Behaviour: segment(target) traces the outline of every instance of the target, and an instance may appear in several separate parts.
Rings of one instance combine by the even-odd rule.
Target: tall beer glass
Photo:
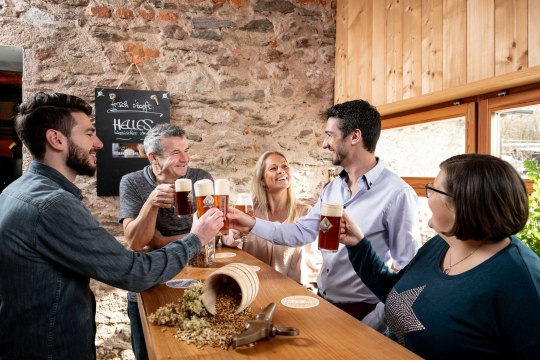
[[[219,232],[222,234],[228,233],[229,227],[229,222],[227,218],[227,211],[229,204],[230,184],[227,179],[215,179],[215,197],[216,207],[220,209],[223,214],[224,218],[224,225]]]
[[[195,181],[194,188],[197,206],[197,214],[199,218],[203,216],[206,211],[215,206],[214,191],[214,187],[212,181],[208,179],[203,179],[196,182]]]
[[[252,197],[250,193],[239,193],[237,197],[237,199],[235,203],[235,208],[239,210],[252,217],[254,216],[254,207]],[[237,239],[242,242],[246,242],[247,240],[247,234],[242,234],[241,239]]]
[[[175,196],[176,212],[179,217],[182,217],[192,215],[194,211],[193,207],[192,190],[192,183],[191,179],[182,178],[175,181]]]
[[[340,227],[341,219],[343,212],[343,205],[336,203],[323,203],[321,211],[321,215],[318,245],[319,250],[327,252],[337,252],[339,243]]]

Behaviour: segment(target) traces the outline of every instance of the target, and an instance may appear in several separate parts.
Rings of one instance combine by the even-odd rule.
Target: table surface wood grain
[[[235,254],[234,257],[216,258],[215,264],[209,268],[195,268],[188,266],[174,278],[179,279],[192,279],[203,280],[216,269],[229,263],[237,262],[260,267],[257,272],[260,282],[260,291],[251,306],[254,315],[273,301],[277,306],[273,319],[274,324],[284,327],[292,326],[298,328],[301,333],[297,336],[277,336],[266,340],[262,340],[251,346],[227,350],[206,346],[200,349],[175,338],[176,328],[151,324],[146,317],[162,306],[175,301],[182,296],[184,290],[169,287],[163,283],[137,295],[146,343],[150,359],[299,359],[420,359],[416,355],[383,335],[375,331],[300,285],[277,272],[267,265],[241,250],[224,247],[217,249],[217,254]],[[320,302],[316,307],[304,309],[290,308],[280,304],[283,298],[295,295],[316,297]]]

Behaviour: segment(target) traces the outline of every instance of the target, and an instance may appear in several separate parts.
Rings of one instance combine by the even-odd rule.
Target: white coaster
[[[187,288],[191,285],[199,282],[198,280],[190,279],[177,279],[173,280],[170,280],[165,283],[168,286],[174,288]]]
[[[290,297],[286,297],[281,300],[281,304],[287,307],[294,308],[311,308],[316,306],[319,304],[319,300],[317,298],[309,296],[288,296]]]
[[[215,254],[215,258],[231,258],[236,256],[236,253],[228,252],[220,252],[222,253],[217,253]]]

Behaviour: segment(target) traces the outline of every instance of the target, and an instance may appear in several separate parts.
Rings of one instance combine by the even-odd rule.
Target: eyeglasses
[[[425,184],[426,198],[429,198],[433,192],[436,192],[444,195],[450,197],[452,197],[453,196],[443,191],[436,189],[432,187],[433,183],[427,183],[429,184]]]

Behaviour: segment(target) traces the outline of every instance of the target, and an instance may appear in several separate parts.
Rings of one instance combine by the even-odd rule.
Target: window
[[[430,228],[427,223],[431,215],[425,195],[425,184],[433,181],[439,170],[438,166],[442,161],[451,156],[463,153],[476,151],[476,137],[475,114],[476,104],[474,103],[456,105],[444,108],[391,118],[383,118],[381,137],[377,145],[376,153],[382,160],[385,166],[399,175],[414,188],[419,197],[419,208],[420,234],[423,243],[435,235],[434,231]]]
[[[540,161],[540,83],[524,87],[512,89],[507,91],[468,98],[467,103],[399,116],[393,115],[384,116],[382,126],[383,130],[375,153],[381,157],[386,167],[395,172],[413,187],[419,196],[419,209],[421,236],[424,242],[435,234],[427,225],[430,213],[424,194],[424,185],[432,181],[438,172],[438,164],[448,157],[462,153],[482,153],[491,154],[502,158],[510,163],[526,178],[523,166],[524,160],[533,159]],[[531,192],[532,181],[524,179]]]
[[[426,182],[431,182],[438,172],[438,166],[444,159],[457,154],[476,151],[475,103],[470,103],[396,117],[383,118],[381,137],[377,146],[376,153],[388,168],[402,177],[414,188],[418,195],[422,196],[425,192],[424,186]]]

